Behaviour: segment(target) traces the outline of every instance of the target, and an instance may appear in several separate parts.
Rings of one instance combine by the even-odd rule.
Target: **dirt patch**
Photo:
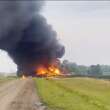
[[[0,110],[44,110],[45,108],[40,102],[39,98],[36,93],[36,91],[33,80],[30,78],[23,80],[18,79],[20,80],[13,81],[7,84],[6,84],[2,87],[0,87]]]

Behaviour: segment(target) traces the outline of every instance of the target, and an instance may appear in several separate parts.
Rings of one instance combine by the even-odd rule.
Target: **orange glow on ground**
[[[24,81],[27,77],[24,75],[22,75],[21,79],[22,78]]]

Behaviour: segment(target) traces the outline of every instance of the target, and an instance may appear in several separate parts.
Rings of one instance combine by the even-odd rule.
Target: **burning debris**
[[[51,63],[52,61],[62,57],[65,51],[64,46],[61,45],[58,41],[56,35],[57,37],[57,33],[53,30],[51,25],[48,24],[46,20],[40,13],[41,8],[44,3],[43,1],[32,0],[28,1],[17,1],[9,0],[5,1],[1,1],[0,4],[0,48],[4,50],[6,50],[18,67],[18,76],[22,76],[23,72],[25,76],[32,75],[34,75],[36,72],[37,75],[42,74],[48,75],[53,74],[60,74],[60,70],[55,66],[52,64],[51,66]],[[39,65],[42,65],[40,68]]]
[[[60,68],[59,69],[58,65],[50,64],[52,65],[50,65],[46,67],[43,66],[45,65],[41,65],[35,69],[37,70],[35,71],[37,76],[44,77],[44,76],[47,77],[56,76],[60,76],[62,74]]]

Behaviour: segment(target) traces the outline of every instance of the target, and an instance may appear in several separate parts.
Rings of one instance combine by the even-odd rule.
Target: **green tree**
[[[102,72],[101,67],[98,63],[97,65],[92,65],[89,67],[88,74],[93,75],[102,75]]]
[[[66,68],[72,75],[72,73],[75,74],[79,74],[79,72],[78,65],[75,63],[67,61],[69,60],[64,60],[62,64],[64,68]]]

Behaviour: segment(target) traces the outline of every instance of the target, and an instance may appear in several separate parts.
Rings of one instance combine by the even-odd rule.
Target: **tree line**
[[[77,65],[79,64],[72,62],[67,61],[69,60],[64,60],[62,63],[62,67],[66,70],[67,70],[69,74],[73,74],[74,76],[74,74],[79,75],[95,75],[93,76],[98,75],[110,75],[110,65],[99,65],[101,64],[87,66],[83,65]]]

